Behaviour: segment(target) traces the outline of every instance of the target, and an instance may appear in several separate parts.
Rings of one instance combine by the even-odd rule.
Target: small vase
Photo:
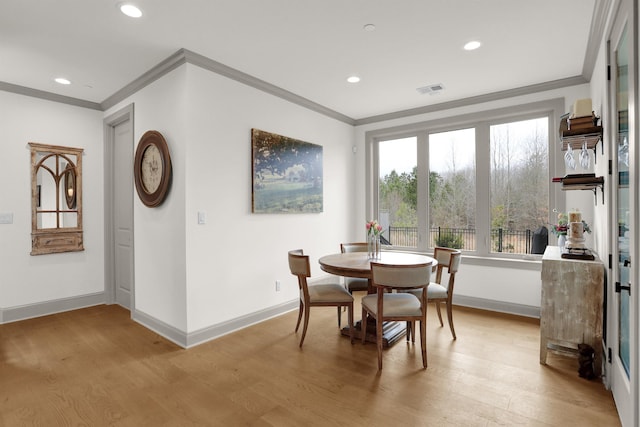
[[[367,243],[368,255],[368,259],[376,260],[380,258],[381,242],[380,244],[380,236],[375,234],[369,234],[368,237]]]
[[[559,235],[558,238],[558,245],[561,249],[565,247],[566,241],[566,235]]]

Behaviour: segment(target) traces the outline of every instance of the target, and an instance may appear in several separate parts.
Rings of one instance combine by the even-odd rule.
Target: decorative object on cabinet
[[[602,362],[603,300],[605,267],[599,259],[591,260],[562,259],[560,247],[548,246],[542,258],[541,290],[540,345],[540,363],[546,365],[548,351],[576,357],[581,344],[586,344],[594,348],[594,371],[596,376],[600,375]]]
[[[139,142],[136,151],[134,162],[134,177],[136,189],[139,197],[143,204],[149,207],[155,207],[160,205],[164,200],[168,192],[170,186],[172,174],[172,168],[169,150],[166,141],[160,132],[151,130],[144,133]]]
[[[323,211],[323,147],[315,144],[256,129],[252,129],[251,139],[252,143],[252,213],[319,213]]]
[[[42,144],[30,142],[31,160],[31,178],[32,246],[31,255],[37,255],[66,252],[83,251],[82,200],[82,161],[83,149]]]

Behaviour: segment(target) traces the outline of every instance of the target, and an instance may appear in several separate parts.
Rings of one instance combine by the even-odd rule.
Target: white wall
[[[172,183],[168,194],[163,204],[154,208],[149,208],[142,204],[134,189],[134,249],[135,269],[134,273],[135,301],[135,310],[145,314],[180,331],[186,331],[186,288],[187,284],[186,269],[185,205],[185,160],[188,147],[187,131],[188,125],[188,112],[186,88],[186,67],[180,67],[149,85],[113,108],[105,112],[105,117],[119,110],[125,105],[134,103],[134,152],[142,135],[149,130],[157,130],[165,137],[169,148],[172,165]]]
[[[0,213],[13,213],[13,224],[0,224],[0,309],[4,310],[50,301],[104,292],[103,169],[103,147],[102,112],[57,103],[26,96],[0,91],[0,145],[3,149],[0,161]],[[31,215],[30,152],[28,142],[83,148],[83,207],[84,251],[49,255],[31,256]]]
[[[339,251],[339,243],[354,237],[355,231],[348,228],[353,202],[344,188],[352,178],[354,158],[351,148],[353,144],[353,127],[314,112],[250,87],[192,65],[187,65],[188,107],[188,144],[186,160],[186,187],[187,283],[188,330],[193,331],[298,298],[297,282],[288,269],[287,250],[301,248],[310,254],[314,277],[322,274],[317,263],[318,256]],[[251,128],[256,128],[323,146],[324,209],[321,214],[251,214],[252,169],[251,164]],[[197,211],[207,213],[207,224],[197,225]],[[275,292],[275,280],[282,281],[281,292]]]
[[[499,304],[539,307],[541,286],[539,269],[535,271],[518,267],[510,268],[502,263],[495,267],[479,265],[479,261],[466,260],[463,256],[462,266],[456,280],[455,296],[490,300]],[[356,146],[359,154],[355,173],[354,192],[357,196],[354,205],[355,214],[351,219],[354,227],[366,221],[365,202],[365,191],[366,167],[364,155],[365,151],[365,134],[369,131],[389,128],[456,116],[563,97],[565,98],[565,112],[569,111],[575,100],[590,97],[588,84],[495,101],[431,113],[359,126],[355,130]],[[559,198],[566,198],[566,208],[577,208],[582,212],[585,219],[591,220],[594,216],[594,198],[592,193],[587,191],[568,191],[559,193]],[[556,156],[556,165],[564,165],[563,153],[558,145],[557,151],[549,154]],[[598,149],[598,163],[604,163],[599,149]],[[592,236],[587,236],[587,245],[592,246]],[[550,234],[550,244],[555,244],[555,237]],[[581,173],[582,171],[565,172],[559,168],[563,173]],[[601,193],[597,203],[601,204]]]
[[[354,201],[348,184],[354,178],[353,127],[190,64],[185,64],[106,112],[105,117],[133,101],[135,113],[135,144],[147,129],[159,130],[167,139],[173,162],[173,180],[169,196],[159,208],[145,208],[135,196],[135,308],[183,332],[197,331],[298,298],[297,281],[288,271],[287,250],[301,248],[311,255],[313,277],[322,276],[316,259],[323,254],[339,251],[340,242],[353,239],[357,232],[348,227]],[[251,127],[323,145],[324,181],[324,212],[316,214],[289,214],[271,215],[251,213]],[[198,225],[196,214],[200,211],[207,213],[207,224]],[[282,281],[281,292],[275,292],[275,279]]]
[[[14,224],[0,225],[0,236],[5,244],[0,248],[3,276],[0,286],[0,309],[87,294],[104,290],[102,118],[134,102],[134,138],[137,142],[145,131],[152,129],[162,132],[169,144],[173,166],[173,183],[168,197],[162,206],[150,210],[134,196],[135,268],[135,309],[187,334],[297,299],[297,283],[287,270],[286,251],[300,247],[310,254],[314,278],[323,276],[316,261],[321,255],[338,251],[340,242],[361,239],[365,220],[365,158],[364,135],[366,131],[565,96],[567,112],[574,100],[589,96],[587,85],[357,127],[348,125],[190,64],[184,64],[104,113],[2,92],[0,102],[7,125],[0,128],[0,136],[9,149],[2,161],[8,165],[0,171],[3,184],[0,212],[14,212]],[[86,151],[84,163],[85,252],[30,257],[29,162],[28,141],[83,147]],[[303,140],[324,146],[324,212],[317,214],[268,215],[251,213],[251,127]],[[467,264],[457,280],[457,295],[535,307],[539,306],[539,272],[529,270],[496,268]],[[587,192],[572,192],[567,207],[579,207],[589,219],[593,214],[593,196]],[[197,212],[206,212],[207,224],[197,225]],[[282,291],[275,292],[275,280],[282,281]],[[10,283],[19,277],[20,285]]]
[[[617,154],[617,150],[616,146],[612,145],[609,139],[611,118],[604,115],[606,113],[607,93],[607,75],[606,46],[603,39],[596,61],[590,87],[590,95],[594,109],[598,114],[602,116],[602,122],[605,134],[603,136],[603,147],[598,147],[599,158],[598,163],[595,167],[596,174],[605,176],[605,192],[606,200],[609,200],[610,191],[615,191],[615,186],[611,177],[608,173],[608,162],[613,152]],[[609,223],[609,207],[602,203],[601,194],[599,194],[598,206],[594,210],[594,215],[592,227],[593,231],[594,247],[604,260],[608,256],[610,244]],[[604,148],[604,157],[602,154],[602,148]]]

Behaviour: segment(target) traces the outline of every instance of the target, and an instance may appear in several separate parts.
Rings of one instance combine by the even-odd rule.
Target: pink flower
[[[365,224],[366,230],[367,230],[367,234],[372,234],[377,235],[382,233],[383,227],[376,221],[378,220],[371,220]]]

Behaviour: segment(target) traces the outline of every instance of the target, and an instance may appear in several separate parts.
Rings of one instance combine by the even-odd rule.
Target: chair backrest
[[[372,281],[374,286],[398,289],[413,289],[426,287],[430,282],[432,267],[432,262],[410,265],[393,265],[371,262],[372,274]]]
[[[461,250],[442,247],[436,247],[434,250],[434,257],[438,263],[436,270],[436,274],[435,283],[441,284],[443,269],[447,268],[449,275],[449,280],[451,281],[459,267],[461,256]]]
[[[298,282],[301,298],[308,302],[309,297],[307,279],[307,277],[311,277],[310,270],[309,256],[303,254],[303,249],[296,249],[288,252],[288,260],[291,273],[298,277]]]
[[[368,247],[366,242],[356,242],[354,243],[341,243],[340,248],[341,246],[341,252],[343,253],[360,252],[366,252],[368,251]]]

